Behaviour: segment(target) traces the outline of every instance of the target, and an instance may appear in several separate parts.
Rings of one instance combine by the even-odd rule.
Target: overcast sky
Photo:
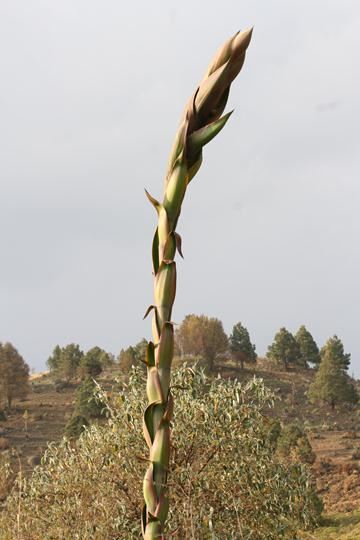
[[[83,350],[98,345],[114,353],[150,334],[150,320],[142,321],[142,315],[152,300],[150,249],[156,218],[144,195],[144,186],[159,199],[169,151],[184,106],[219,46],[237,30],[256,25],[244,68],[232,88],[227,108],[236,110],[223,132],[205,149],[203,166],[188,190],[178,229],[183,238],[185,260],[178,263],[178,291],[172,320],[179,322],[190,312],[221,318],[227,333],[238,320],[247,326],[259,354],[263,354],[281,325],[294,332],[304,323],[320,345],[336,332],[352,356],[351,371],[360,376],[359,312],[360,164],[360,2],[356,0],[233,0],[191,2],[95,0],[0,0],[0,341],[12,341],[32,368],[42,369],[55,344],[79,343]]]

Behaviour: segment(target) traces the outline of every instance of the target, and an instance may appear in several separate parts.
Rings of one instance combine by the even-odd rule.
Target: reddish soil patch
[[[360,432],[348,431],[337,431],[335,432],[323,432],[315,434],[311,437],[311,444],[317,458],[313,468],[314,475],[316,479],[317,490],[323,501],[325,510],[329,512],[349,512],[358,508],[360,499],[360,467],[359,460],[353,457],[360,457],[357,453],[357,449],[360,444]]]

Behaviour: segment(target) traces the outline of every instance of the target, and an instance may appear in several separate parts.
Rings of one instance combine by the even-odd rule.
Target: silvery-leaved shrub
[[[174,432],[169,480],[172,503],[168,523],[168,533],[179,539],[233,539],[266,540],[297,537],[297,530],[315,526],[321,509],[307,469],[303,464],[285,465],[274,460],[274,446],[268,433],[271,423],[265,415],[272,405],[273,396],[260,379],[243,384],[236,380],[207,378],[203,372],[184,367],[174,373],[172,390],[176,397]],[[107,400],[107,420],[101,425],[94,425],[87,429],[76,442],[64,439],[59,445],[49,445],[42,463],[28,480],[18,480],[0,517],[1,539],[43,540],[140,539],[139,515],[142,506],[141,487],[143,473],[147,465],[146,449],[141,434],[144,388],[143,374],[136,369],[126,383],[119,383]]]

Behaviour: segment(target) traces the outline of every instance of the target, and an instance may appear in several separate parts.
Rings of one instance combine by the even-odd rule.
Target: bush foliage
[[[277,449],[279,454],[284,457],[299,461],[303,463],[313,464],[316,456],[313,451],[305,431],[296,423],[291,423],[282,429],[277,439]]]
[[[273,444],[269,437],[269,422],[264,413],[272,404],[273,397],[260,381],[255,379],[244,385],[235,380],[207,379],[203,372],[184,368],[175,372],[173,382],[175,409],[171,471],[169,479],[172,501],[169,520],[169,532],[174,531],[174,538],[189,539],[238,538],[258,540],[263,539],[296,538],[296,530],[315,525],[319,509],[306,467],[300,464],[285,465],[274,460]],[[40,466],[35,469],[31,478],[18,483],[7,501],[6,510],[0,516],[1,540],[9,540],[17,537],[23,540],[58,539],[91,540],[139,539],[140,535],[141,488],[146,451],[141,433],[144,402],[144,383],[140,370],[134,370],[127,384],[121,382],[119,390],[108,399],[108,420],[104,424],[90,426],[75,443],[64,439],[59,445],[50,445]]]
[[[65,424],[64,433],[69,440],[76,439],[83,433],[85,429],[89,424],[88,419],[83,416],[79,414],[74,413],[70,418],[66,425]]]
[[[103,414],[104,404],[96,395],[97,386],[95,382],[91,377],[86,377],[78,388],[76,394],[75,412],[80,415],[84,416],[88,419],[101,417]]]

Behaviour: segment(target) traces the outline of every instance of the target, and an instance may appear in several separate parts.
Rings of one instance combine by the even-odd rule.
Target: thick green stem
[[[250,42],[252,32],[249,30],[235,34],[220,50],[211,64],[203,80],[192,97],[187,108],[175,139],[166,176],[163,203],[159,202],[146,192],[148,198],[158,213],[158,225],[154,236],[152,252],[154,279],[154,303],[147,312],[154,311],[152,324],[153,340],[148,343],[146,358],[147,368],[147,395],[149,403],[144,413],[144,436],[149,448],[149,464],[144,478],[143,489],[145,502],[142,515],[142,532],[145,540],[164,539],[164,529],[169,507],[167,481],[170,461],[170,430],[173,408],[173,401],[170,388],[170,379],[174,345],[174,330],[171,318],[176,289],[176,264],[174,260],[176,249],[181,253],[181,239],[175,230],[181,210],[181,206],[189,183],[201,165],[202,161],[202,149],[225,125],[231,113],[221,116],[226,105],[231,83],[239,72],[244,62],[246,50]]]

